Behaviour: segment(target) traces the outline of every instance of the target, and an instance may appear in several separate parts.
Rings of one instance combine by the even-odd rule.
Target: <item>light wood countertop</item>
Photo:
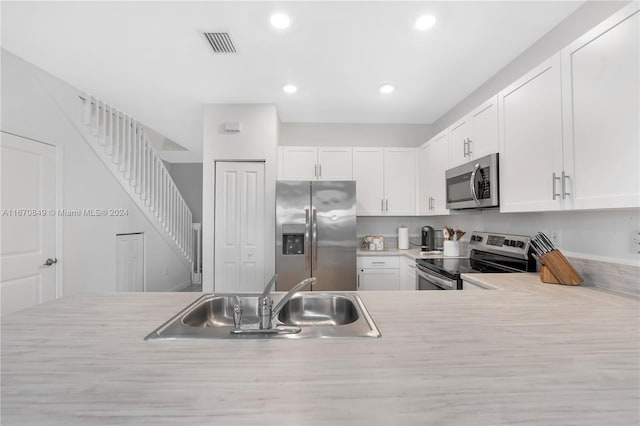
[[[2,318],[2,425],[400,425],[405,424],[428,425],[636,425],[640,422],[639,329],[639,301],[592,288],[540,284],[535,274],[486,274],[466,278],[484,280],[501,289],[482,291],[364,292],[360,294],[383,335],[378,339],[144,341],[143,337],[201,294],[195,293],[164,293],[92,295],[65,298]]]

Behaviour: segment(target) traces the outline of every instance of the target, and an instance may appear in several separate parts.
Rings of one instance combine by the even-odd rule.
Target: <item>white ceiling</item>
[[[202,149],[202,103],[276,103],[282,122],[399,123],[432,123],[584,3],[575,1],[361,2],[97,2],[2,2],[2,47],[75,86],[100,97],[199,155]],[[239,53],[233,55],[214,55],[201,33],[229,31]],[[293,22],[287,30],[276,30],[269,25],[270,14],[284,10]],[[437,17],[437,24],[424,33],[413,29],[415,19],[426,12]],[[396,86],[396,92],[386,96],[377,92],[378,85],[389,82]],[[300,87],[295,95],[286,95],[280,88],[288,81]]]

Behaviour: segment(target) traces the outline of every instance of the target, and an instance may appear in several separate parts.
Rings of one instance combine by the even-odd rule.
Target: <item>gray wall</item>
[[[630,2],[624,1],[589,1],[578,9],[509,64],[483,84],[467,97],[433,123],[433,135],[449,126],[484,101],[494,95],[533,68],[562,49],[562,48]]]
[[[166,163],[170,174],[192,213],[194,223],[202,223],[202,200],[203,178],[203,167],[202,163]]]
[[[279,145],[325,146],[398,147],[416,147],[427,141],[433,134],[431,125],[425,124],[352,124],[330,123],[281,123]]]

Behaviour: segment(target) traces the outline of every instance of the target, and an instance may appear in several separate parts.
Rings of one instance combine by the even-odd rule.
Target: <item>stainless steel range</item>
[[[483,232],[473,231],[469,242],[470,248],[470,258],[452,258],[416,259],[417,279],[417,289],[422,290],[451,290],[462,289],[462,281],[460,275],[464,273],[496,273],[529,272],[536,270],[536,262],[531,254],[530,237],[526,236]]]

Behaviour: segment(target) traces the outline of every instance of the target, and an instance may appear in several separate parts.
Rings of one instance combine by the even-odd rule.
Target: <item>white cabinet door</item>
[[[359,269],[358,274],[358,291],[384,290],[399,290],[399,269],[368,269]]]
[[[416,269],[415,260],[411,259],[407,257],[403,257],[403,262],[400,271],[400,290],[416,290]]]
[[[445,130],[420,147],[418,154],[419,164],[419,198],[418,196],[419,207],[418,214],[423,216],[434,215],[446,215],[450,213],[446,206],[446,189],[445,172],[447,168],[448,160],[448,130]]]
[[[453,167],[465,163],[469,161],[467,154],[467,144],[470,137],[471,128],[470,121],[470,116],[466,116],[449,127],[449,143],[448,150],[449,162],[449,167]]]
[[[309,147],[287,146],[283,148],[283,157],[282,176],[283,180],[317,180],[318,169],[317,168],[317,147]]]
[[[640,42],[638,2],[634,2],[575,41],[562,51],[565,139],[565,167],[566,171],[565,196],[573,200],[573,208],[584,209],[628,207],[638,207],[640,198],[640,182],[638,178],[640,151],[639,62]]]
[[[500,139],[500,208],[502,212],[557,210],[563,208],[562,198],[559,194],[561,173],[563,169],[562,121],[560,55],[556,54],[499,93]]]
[[[385,214],[395,216],[414,216],[416,213],[416,150],[413,148],[384,148],[384,182]]]
[[[353,178],[356,182],[356,187],[357,215],[362,216],[379,216],[384,214],[384,153],[382,148],[353,148]]]
[[[499,152],[498,111],[498,100],[497,95],[489,99],[472,111],[470,115],[470,126],[471,124],[470,138],[466,148],[468,160],[476,159],[489,154]]]
[[[338,147],[318,147],[317,150],[318,174],[318,180],[332,181],[333,180],[353,180],[353,175],[352,170],[353,166],[352,155],[352,148]]]
[[[446,207],[446,180],[445,175],[448,150],[449,145],[447,132],[445,131],[436,136],[429,145],[427,156],[429,160],[427,164],[429,169],[428,182],[430,190],[430,204],[429,215],[448,215],[449,211]]]
[[[431,140],[420,146],[418,150],[418,187],[417,214],[420,216],[425,216],[429,214],[431,203],[431,183],[429,180],[430,177],[429,144],[433,141]]]

